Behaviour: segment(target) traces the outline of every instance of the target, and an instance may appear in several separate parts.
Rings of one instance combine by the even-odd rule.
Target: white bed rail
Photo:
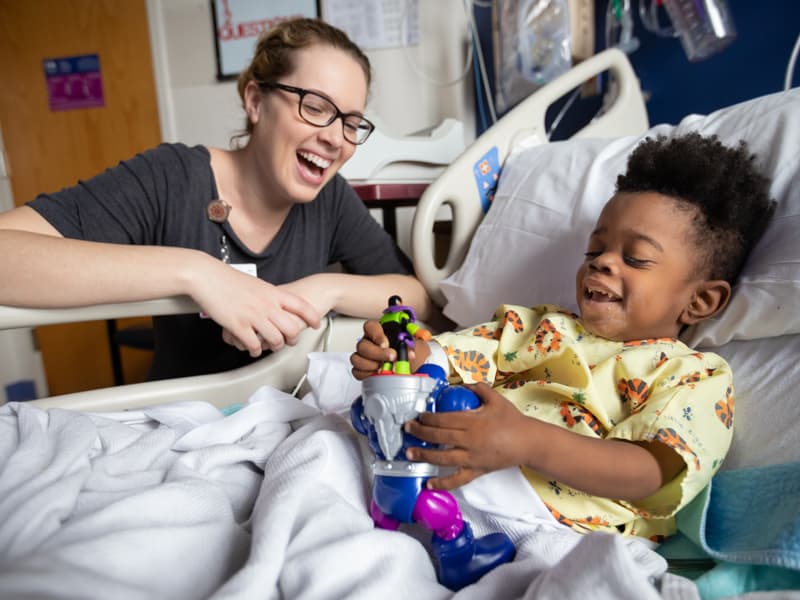
[[[319,329],[307,329],[302,332],[296,345],[268,356],[252,364],[222,373],[132,384],[42,398],[32,402],[42,408],[56,407],[87,411],[105,411],[128,410],[167,402],[189,400],[205,401],[220,407],[244,401],[259,388],[266,385],[285,391],[292,391],[301,380],[307,369],[309,352],[324,351],[351,352],[362,333],[363,320],[340,316],[331,316],[324,320]],[[200,309],[190,297],[172,297],[158,300],[58,309],[35,309],[0,306],[0,330],[63,323],[134,317],[195,313]]]
[[[54,324],[134,317],[196,313],[200,310],[197,304],[190,298],[186,296],[173,297],[148,301],[109,304],[81,307],[52,309],[42,308],[23,308],[4,306],[0,305],[0,330],[27,327],[33,327]]]
[[[610,71],[616,86],[616,94],[599,115],[578,132],[574,137],[617,137],[640,134],[650,126],[637,78],[625,54],[615,48],[598,54],[582,62],[531,95],[511,110],[467,148],[425,191],[416,209],[412,230],[412,254],[417,275],[437,304],[444,305],[445,300],[438,283],[454,272],[463,262],[471,239],[484,214],[480,192],[473,171],[488,154],[494,151],[501,167],[509,153],[522,141],[528,146],[547,142],[545,123],[546,110],[556,101],[586,81],[605,71]],[[449,206],[453,220],[450,244],[445,265],[436,267],[433,248],[433,226],[442,206]]]
[[[169,402],[186,401],[205,401],[221,408],[246,401],[259,387],[266,386],[289,392],[293,391],[308,370],[308,353],[320,351],[350,352],[354,349],[358,338],[362,335],[363,320],[338,316],[324,320],[319,330],[307,329],[302,332],[296,345],[272,354],[252,364],[221,373],[132,384],[56,396],[31,401],[40,408],[60,407],[75,410],[104,412],[135,409]],[[147,309],[150,303],[137,303],[143,309]],[[145,310],[135,317],[153,313]]]

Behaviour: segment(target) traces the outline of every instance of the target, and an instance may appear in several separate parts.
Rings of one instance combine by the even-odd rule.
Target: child
[[[616,192],[605,206],[590,237],[586,257],[576,273],[576,293],[580,316],[549,305],[531,307],[501,306],[492,321],[460,332],[436,335],[430,343],[419,341],[409,357],[413,372],[427,361],[445,366],[452,383],[472,384],[482,403],[477,410],[446,413],[423,413],[405,426],[407,432],[444,449],[413,447],[407,450],[408,459],[457,468],[452,475],[428,479],[429,489],[453,489],[485,473],[517,465],[559,522],[579,531],[605,530],[658,539],[675,532],[674,515],[708,483],[721,464],[732,440],[733,394],[731,369],[718,355],[693,351],[677,339],[682,329],[722,312],[747,255],[763,232],[776,206],[768,197],[769,181],[758,173],[743,141],[736,149],[724,147],[716,138],[692,134],[676,138],[645,139],[629,157],[627,172],[617,178]],[[396,357],[377,322],[369,320],[351,361],[354,376],[362,380]]]

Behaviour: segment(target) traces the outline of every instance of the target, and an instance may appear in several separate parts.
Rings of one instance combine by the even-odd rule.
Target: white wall
[[[367,114],[378,116],[391,135],[406,135],[433,127],[449,116],[464,121],[465,144],[474,140],[474,108],[471,71],[458,83],[442,87],[433,82],[452,82],[460,77],[467,59],[467,23],[462,0],[419,0],[420,43],[416,46],[366,51],[374,69],[374,81]],[[213,24],[209,0],[147,0],[163,138],[167,140],[227,147],[230,136],[243,125],[243,116],[234,82],[217,82]]]

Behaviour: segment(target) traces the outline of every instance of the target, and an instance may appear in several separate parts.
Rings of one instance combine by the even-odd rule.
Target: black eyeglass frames
[[[274,82],[261,84],[261,88],[272,89],[278,89],[297,94],[299,98],[298,109],[300,117],[309,124],[319,127],[327,127],[340,117],[343,124],[343,136],[348,142],[358,145],[363,144],[368,138],[375,128],[374,124],[359,114],[353,113],[344,113],[329,99],[315,92],[305,89]]]

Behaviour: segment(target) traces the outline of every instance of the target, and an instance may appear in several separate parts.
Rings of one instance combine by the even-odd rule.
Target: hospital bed
[[[14,597],[66,597],[66,581],[84,597],[308,597],[452,597],[452,593],[436,584],[424,539],[373,529],[366,511],[365,453],[342,416],[357,388],[348,378],[345,358],[361,334],[361,320],[329,314],[320,330],[305,330],[296,346],[227,373],[129,385],[47,398],[0,408],[0,549],[0,589]],[[593,534],[580,539],[523,518],[525,506],[483,490],[462,508],[477,531],[504,528],[520,547],[519,558],[454,596],[468,598],[575,597],[643,598],[700,597],[715,586],[748,580],[744,571],[757,568],[773,590],[800,587],[800,512],[794,499],[800,491],[800,436],[797,432],[800,336],[798,215],[800,211],[800,90],[765,97],[705,116],[689,115],[680,124],[650,127],[638,82],[624,54],[611,49],[581,63],[522,102],[482,135],[427,189],[415,212],[412,235],[413,261],[425,288],[456,324],[465,326],[485,320],[501,302],[572,304],[573,272],[588,231],[632,148],[645,135],[675,135],[691,129],[716,134],[726,143],[746,138],[770,178],[780,207],[768,234],[750,260],[724,317],[689,332],[686,340],[700,348],[713,348],[730,361],[736,374],[738,428],[731,453],[715,486],[730,493],[714,497],[714,485],[691,511],[703,525],[690,521],[681,528],[689,550],[674,548],[673,558],[701,555],[735,567],[703,587],[668,572],[663,556],[639,541]],[[155,301],[55,310],[0,307],[0,329],[89,320],[196,312],[198,308],[189,298],[168,298]],[[599,114],[569,140],[549,143],[544,120],[550,106],[601,72],[614,82]],[[445,264],[435,262],[433,228],[444,210],[453,220]],[[724,524],[712,535],[702,528],[716,517]]]

